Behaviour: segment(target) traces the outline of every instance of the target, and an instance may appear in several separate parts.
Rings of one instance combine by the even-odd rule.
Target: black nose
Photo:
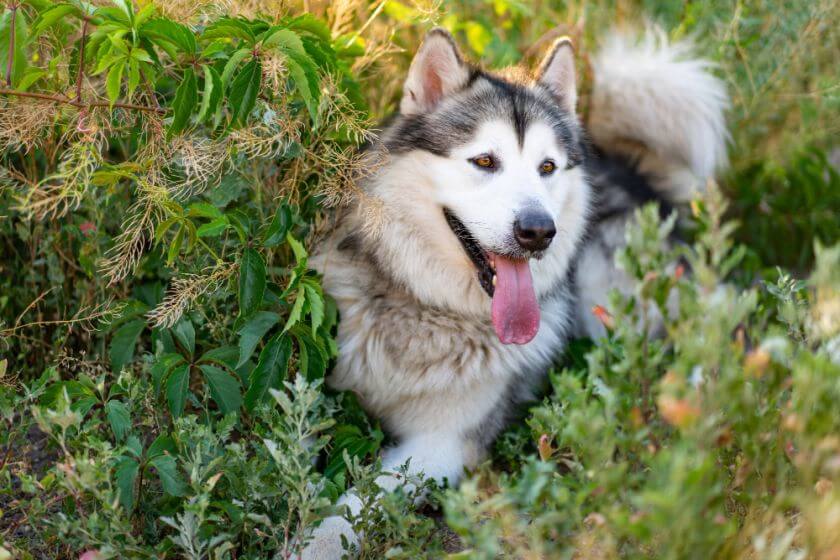
[[[532,210],[526,210],[518,215],[514,225],[514,235],[517,241],[522,248],[528,251],[538,251],[545,250],[550,244],[556,233],[555,225],[551,217],[546,213],[542,211]]]

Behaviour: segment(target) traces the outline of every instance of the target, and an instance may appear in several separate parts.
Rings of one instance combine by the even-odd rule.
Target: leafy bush
[[[73,558],[95,549],[101,557],[273,558],[291,555],[303,528],[319,520],[351,482],[372,502],[382,433],[351,396],[324,390],[322,379],[335,353],[336,308],[307,264],[308,250],[330,223],[330,208],[362,195],[353,182],[373,166],[357,150],[376,121],[395,108],[410,53],[432,20],[455,31],[473,55],[497,66],[535,57],[544,42],[562,31],[574,35],[584,61],[606,26],[629,19],[623,2],[564,3],[561,7],[504,1],[447,3],[341,2],[312,11],[278,9],[270,2],[233,2],[224,10],[207,1],[106,2],[12,0],[0,17],[0,415],[0,557]],[[398,491],[351,521],[367,535],[360,554],[367,558],[436,558],[455,550],[462,557],[616,556],[829,557],[838,550],[838,382],[838,249],[817,249],[840,241],[836,220],[837,174],[825,158],[836,101],[830,79],[838,39],[832,1],[793,8],[784,3],[689,3],[670,1],[625,3],[645,10],[677,35],[717,36],[701,45],[733,85],[733,169],[722,182],[740,226],[724,223],[724,204],[716,192],[695,206],[696,245],[673,250],[691,263],[692,275],[665,272],[674,256],[657,243],[671,228],[646,209],[621,261],[639,284],[634,298],[613,300],[601,314],[611,334],[600,346],[575,341],[546,398],[500,439],[491,465],[471,475],[461,489]],[[671,291],[679,292],[680,308],[661,341],[641,338],[629,319],[640,306],[661,306]],[[808,283],[772,268],[783,264],[802,274],[817,261]],[[416,491],[433,491],[432,507],[416,511]]]

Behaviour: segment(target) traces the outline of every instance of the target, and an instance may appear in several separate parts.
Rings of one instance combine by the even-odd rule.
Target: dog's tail
[[[640,39],[616,33],[610,36],[602,49],[592,60],[594,81],[587,126],[595,146],[606,153],[632,159],[664,198],[672,202],[682,202],[692,197],[695,191],[704,187],[707,179],[726,164],[728,135],[723,114],[730,102],[723,81],[710,74],[710,62],[692,57],[689,45],[683,43],[669,44],[663,34],[650,31]]]

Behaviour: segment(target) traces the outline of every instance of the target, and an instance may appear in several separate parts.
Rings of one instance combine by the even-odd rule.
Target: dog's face
[[[437,279],[414,268],[402,278],[421,297],[439,305],[442,300],[454,308],[485,305],[490,297],[490,316],[501,342],[525,344],[535,336],[540,324],[539,298],[563,280],[566,267],[583,230],[589,194],[580,166],[584,151],[582,135],[574,110],[576,96],[572,48],[568,41],[559,41],[546,57],[534,78],[507,78],[477,70],[464,62],[449,34],[437,30],[430,33],[413,62],[406,81],[399,120],[385,132],[384,142],[392,157],[387,184],[406,183],[401,190],[384,189],[385,203],[399,208],[395,213],[426,240],[415,242],[410,254],[396,259],[417,259],[430,247],[440,258],[431,268],[442,269]],[[439,292],[461,285],[466,272],[467,298],[456,293],[457,303]],[[484,290],[484,301],[475,301],[475,286]]]

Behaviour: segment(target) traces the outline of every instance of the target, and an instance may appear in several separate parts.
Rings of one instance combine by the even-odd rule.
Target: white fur
[[[368,186],[369,192],[383,202],[384,220],[375,237],[379,264],[412,294],[404,301],[405,317],[393,310],[393,325],[384,323],[383,313],[365,304],[367,278],[361,277],[358,267],[337,251],[329,251],[314,258],[313,263],[324,275],[324,288],[336,299],[342,318],[338,338],[340,356],[329,380],[332,387],[356,392],[367,410],[379,418],[400,443],[385,454],[385,467],[394,470],[410,458],[410,471],[441,482],[457,483],[465,466],[476,466],[485,451],[468,438],[501,403],[512,380],[536,364],[549,364],[564,342],[572,309],[565,298],[541,301],[541,324],[535,339],[526,345],[502,345],[490,328],[490,299],[477,282],[475,269],[443,218],[442,204],[453,209],[485,247],[502,252],[510,240],[515,211],[537,203],[554,217],[559,232],[541,260],[530,261],[536,296],[543,299],[563,278],[583,229],[590,191],[579,168],[564,170],[567,156],[546,127],[535,123],[528,129],[521,149],[511,126],[489,121],[479,128],[475,140],[446,158],[419,151],[394,158]],[[315,533],[302,558],[338,558],[327,552],[311,552],[336,550],[342,534],[354,537],[348,523],[330,517]],[[421,363],[416,370],[396,361],[386,344],[389,336],[404,339],[404,356],[417,356]],[[501,169],[492,175],[475,168],[467,159],[490,150],[499,157]],[[456,345],[459,338],[480,340],[490,355],[472,355]],[[412,298],[449,312],[416,318]],[[547,156],[555,160],[558,169],[551,177],[540,177],[538,167]],[[387,490],[387,478],[379,481]]]
[[[339,358],[328,380],[333,388],[355,391],[366,410],[380,419],[398,443],[383,455],[385,471],[393,473],[408,461],[410,475],[421,474],[438,482],[457,483],[465,467],[476,466],[486,452],[481,433],[495,433],[489,423],[506,410],[511,395],[524,396],[564,345],[573,310],[568,293],[562,290],[568,266],[585,229],[590,193],[581,168],[565,169],[569,156],[547,124],[531,123],[520,145],[512,124],[492,119],[479,125],[472,139],[445,157],[418,150],[394,156],[363,186],[367,195],[381,204],[381,222],[375,230],[365,228],[365,209],[358,204],[310,263],[324,275],[324,288],[335,300],[342,315],[338,333]],[[503,345],[496,335],[491,324],[491,300],[477,281],[477,271],[444,217],[444,206],[452,210],[487,251],[508,253],[514,248],[513,227],[518,211],[537,206],[552,216],[558,233],[540,259],[529,261],[541,315],[540,328],[534,339],[525,345]],[[429,109],[429,103],[449,103],[445,92],[463,77],[463,66],[450,38],[437,31],[428,37],[411,67],[401,109],[406,114]],[[301,558],[327,560],[340,559],[342,534],[352,543],[361,538],[342,517],[329,517],[315,531]],[[549,74],[557,91],[574,92],[564,46]],[[470,159],[488,152],[495,156],[500,167],[492,174],[477,168]],[[366,236],[362,254],[339,249],[347,235]],[[341,501],[355,514],[361,505],[351,489]],[[556,172],[542,177],[538,170],[547,157],[556,163]],[[394,476],[386,474],[376,480],[385,492],[396,487]],[[444,99],[436,98],[438,86],[443,87]]]
[[[726,164],[728,135],[723,113],[730,105],[723,82],[709,72],[711,65],[708,61],[690,57],[691,47],[686,43],[669,43],[662,32],[649,31],[642,39],[619,33],[611,35],[592,63],[594,78],[588,130],[597,145],[627,151],[629,156],[640,156],[640,170],[658,175],[655,185],[673,202],[684,202],[705,186],[705,180]]]

